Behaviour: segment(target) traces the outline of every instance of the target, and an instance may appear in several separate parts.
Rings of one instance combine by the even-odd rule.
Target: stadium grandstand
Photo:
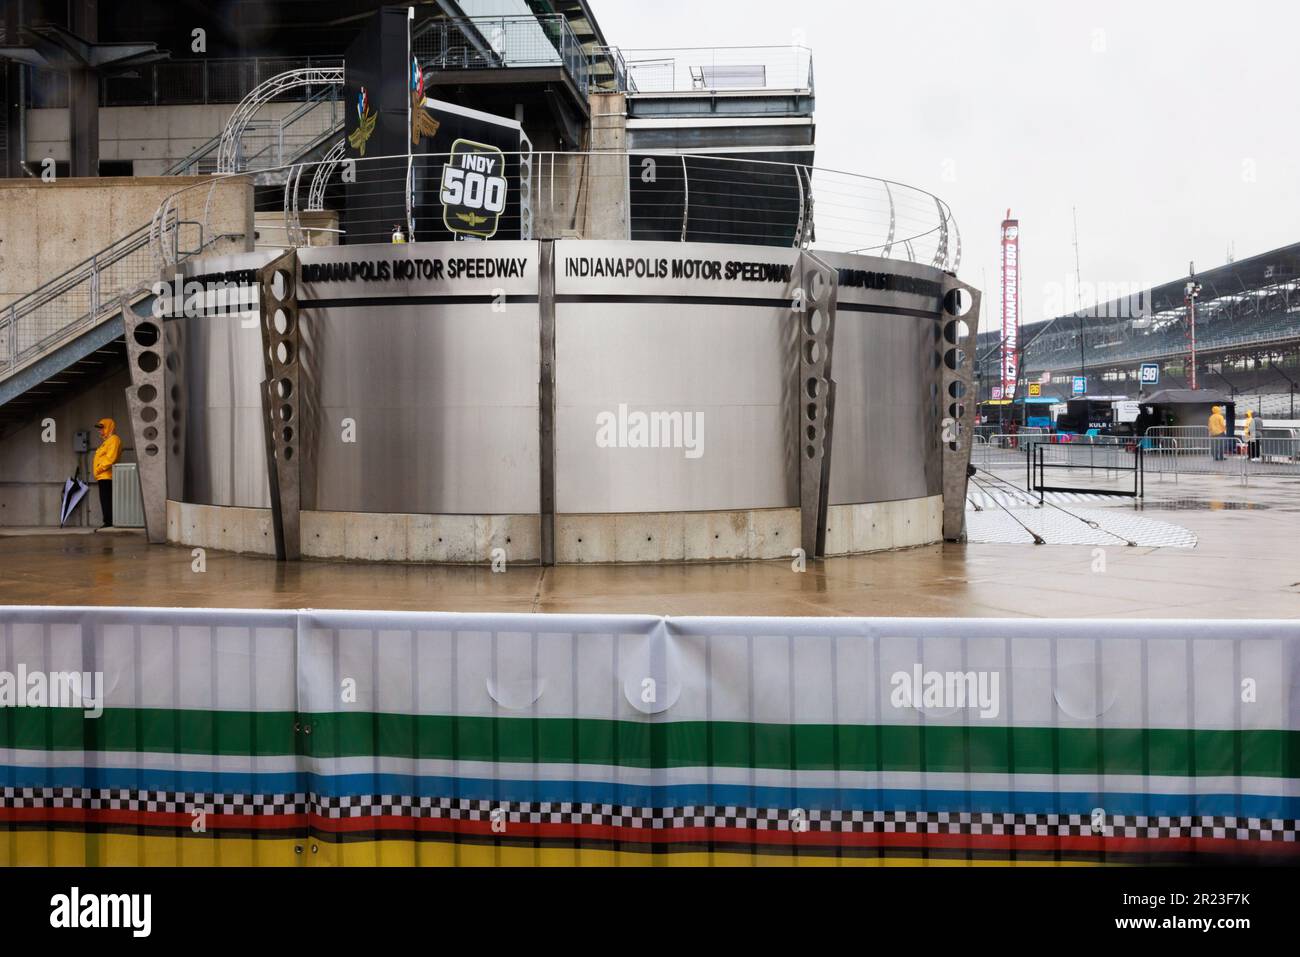
[[[1300,247],[1298,243],[1197,273],[1196,334],[1197,385],[1246,398],[1246,406],[1266,415],[1294,418],[1300,377]],[[1186,296],[1187,276],[1055,318],[1021,327],[1021,383],[1040,383],[1043,397],[1069,398],[1074,375],[1086,375],[1089,394],[1138,396],[1143,388],[1139,373],[1143,364],[1159,364],[1159,388],[1190,387],[1190,327]],[[998,382],[1001,331],[996,329],[980,333],[977,361],[981,400],[989,399]]]

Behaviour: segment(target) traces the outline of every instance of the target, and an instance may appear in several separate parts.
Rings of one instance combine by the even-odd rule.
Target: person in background
[[[400,224],[394,224],[392,236],[391,240],[393,244],[403,244],[407,242],[407,238],[404,230]]]
[[[1226,421],[1219,406],[1214,405],[1208,421],[1208,426],[1212,451],[1214,460],[1219,461],[1224,460],[1225,435],[1226,431]]]
[[[1248,457],[1253,461],[1259,461],[1259,446],[1258,437],[1259,424],[1255,419],[1253,410],[1247,410],[1246,417],[1243,427],[1243,440],[1247,443]]]
[[[97,424],[101,438],[101,443],[95,450],[93,461],[93,476],[98,486],[103,522],[101,528],[112,527],[112,467],[118,460],[121,449],[121,439],[115,432],[115,421],[110,418],[102,418]]]

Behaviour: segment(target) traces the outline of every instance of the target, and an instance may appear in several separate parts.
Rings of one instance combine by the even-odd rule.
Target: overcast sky
[[[1149,285],[1183,276],[1191,259],[1200,270],[1225,263],[1231,243],[1237,260],[1300,240],[1300,111],[1295,104],[1300,75],[1300,5],[1290,0],[1145,0],[1073,2],[1003,0],[857,1],[847,0],[590,0],[610,44],[626,47],[788,44],[799,30],[813,50],[816,88],[817,165],[889,178],[927,189],[950,202],[962,230],[964,250],[960,276],[992,294],[983,311],[985,328],[998,311],[999,224],[1008,206],[1021,221],[1024,322],[1046,318],[1075,276],[1072,207],[1077,207],[1082,281]]]

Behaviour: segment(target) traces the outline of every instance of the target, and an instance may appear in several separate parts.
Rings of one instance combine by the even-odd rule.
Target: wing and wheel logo
[[[377,121],[377,115],[370,107],[368,92],[365,87],[361,87],[357,99],[356,109],[358,120],[358,126],[348,137],[349,144],[364,158],[367,142],[374,131]]]

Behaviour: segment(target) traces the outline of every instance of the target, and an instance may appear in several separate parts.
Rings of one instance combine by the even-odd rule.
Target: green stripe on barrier
[[[324,714],[153,709],[107,709],[98,719],[86,719],[78,709],[21,709],[0,713],[0,747],[39,750],[252,755],[302,754],[325,758],[360,756],[502,762],[619,765],[638,768],[713,766],[785,770],[902,771],[1045,774],[1148,774],[1174,776],[1300,777],[1300,731],[1262,730],[1110,729],[988,726],[860,726],[755,724],[740,722],[650,722],[557,718],[439,716],[336,712]]]

